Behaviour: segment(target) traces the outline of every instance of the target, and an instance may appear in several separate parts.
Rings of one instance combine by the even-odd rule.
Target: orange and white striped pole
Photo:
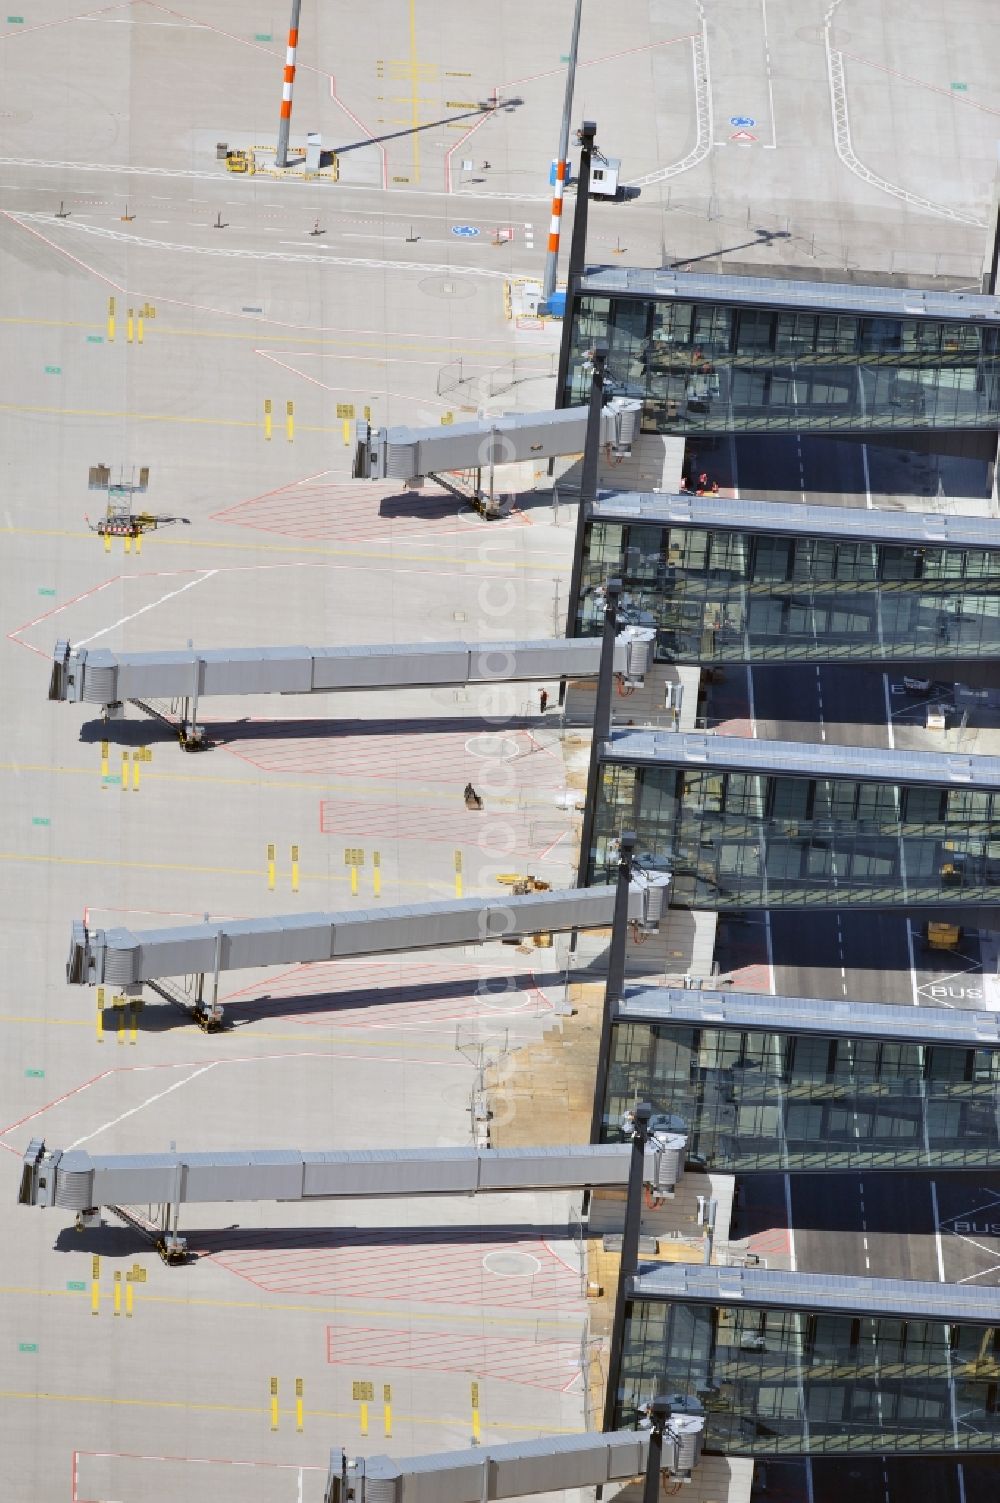
[[[541,300],[544,306],[555,291],[568,152],[582,7],[582,0],[576,0],[561,127],[559,151],[557,162]]]
[[[292,0],[292,9],[283,77],[282,97],[276,157],[276,165],[281,168],[287,167],[293,88],[296,66],[296,58],[301,0]]]

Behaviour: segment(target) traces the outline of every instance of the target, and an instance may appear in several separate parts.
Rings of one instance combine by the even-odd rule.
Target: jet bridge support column
[[[612,1330],[604,1413],[602,1429],[607,1431],[613,1430],[620,1384],[627,1299],[626,1295],[627,1281],[637,1272],[641,1217],[644,1161],[652,1108],[647,1102],[637,1105],[633,1115],[632,1151],[628,1184],[619,1276]]]
[[[598,676],[593,733],[582,827],[577,880],[578,887],[586,886],[593,844],[600,769],[600,747],[610,734],[614,677],[614,647],[618,624],[618,610],[622,587],[620,579],[611,579],[607,583],[601,658]]]
[[[603,1009],[590,1137],[592,1143],[600,1142],[609,1070],[614,1010],[623,995],[628,929],[628,898],[636,836],[629,832],[621,835],[619,867]]]
[[[602,414],[605,398],[606,368],[608,349],[602,346],[594,350],[592,357],[592,378],[584,452],[582,465],[578,508],[567,612],[566,636],[571,638],[574,634],[576,605],[581,592],[583,567],[584,539],[588,508],[597,500]]]

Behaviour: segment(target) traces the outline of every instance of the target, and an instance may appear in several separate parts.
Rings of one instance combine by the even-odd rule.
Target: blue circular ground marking
[[[729,122],[733,127],[740,128],[752,128],[756,123],[755,117],[742,115],[730,117]]]
[[[471,238],[479,236],[480,232],[479,228],[468,225],[456,225],[451,227],[452,234],[460,237]]]

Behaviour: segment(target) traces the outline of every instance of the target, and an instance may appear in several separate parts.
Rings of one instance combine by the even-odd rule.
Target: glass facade
[[[588,881],[614,882],[622,832],[635,831],[639,862],[672,871],[671,906],[720,911],[744,908],[843,908],[855,905],[885,908],[1000,903],[1000,793],[963,786],[908,786],[895,782],[726,771],[604,761],[601,767]]]
[[[628,1307],[617,1425],[634,1426],[639,1406],[657,1394],[679,1392],[699,1396],[706,1410],[705,1452],[739,1455],[887,1453],[974,1453],[1000,1450],[1000,1329],[981,1325],[949,1325],[939,1321],[683,1303],[640,1299]]]
[[[634,620],[655,628],[656,660],[683,663],[934,660],[1000,659],[1000,549],[900,545],[633,522],[590,521],[585,525],[581,585],[576,614],[575,635],[601,635],[604,608],[601,587],[611,576],[623,579],[625,605]]]
[[[601,343],[609,349],[608,370],[617,392],[643,400],[643,431],[677,433],[854,432],[996,428],[1000,419],[1000,329],[972,321],[784,309],[667,297],[600,294],[585,286],[574,299],[567,405],[585,403],[591,377],[583,368],[587,352]]]
[[[1000,1168],[1000,1053],[993,1049],[728,1027],[618,1020],[614,1025],[604,1121],[603,1141],[618,1141],[622,1113],[647,1100],[656,1111],[684,1118],[690,1162],[718,1172]]]

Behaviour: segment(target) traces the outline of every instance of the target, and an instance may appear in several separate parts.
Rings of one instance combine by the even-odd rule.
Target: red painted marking
[[[1000,110],[972,100],[960,92],[933,84],[856,54],[843,51],[842,55],[862,64],[871,67],[919,87],[941,94],[955,102],[995,116],[1000,115]]]
[[[387,724],[387,734],[357,735],[338,733],[327,720],[305,722],[302,734],[293,737],[283,722],[262,722],[274,728],[268,733],[230,741],[224,747],[230,754],[264,771],[363,779],[376,785],[381,779],[392,788],[392,801],[399,779],[415,787],[445,788],[449,803],[460,802],[461,789],[468,779],[475,783],[487,773],[490,760],[467,751],[465,734],[422,731],[406,741]],[[503,738],[517,743],[520,755],[502,757],[503,762],[517,765],[519,788],[556,793],[565,787],[561,767],[527,753],[527,738],[519,730]],[[484,816],[468,816],[467,844],[474,844],[493,819],[510,820],[511,809],[502,802],[491,812],[489,793]],[[373,789],[370,819],[377,820],[377,788]],[[546,811],[538,810],[539,821],[546,819]]]
[[[579,1274],[570,1269],[540,1241],[490,1243],[486,1227],[484,1242],[471,1247],[452,1240],[424,1241],[418,1229],[408,1229],[406,1242],[398,1242],[398,1232],[332,1230],[328,1228],[291,1228],[282,1230],[278,1248],[266,1245],[275,1237],[270,1230],[193,1235],[198,1252],[259,1289],[280,1293],[336,1295],[339,1300],[374,1297],[387,1301],[418,1299],[422,1303],[470,1306],[484,1309],[579,1309],[582,1305]],[[485,1256],[510,1252],[528,1253],[540,1267],[522,1278],[491,1275],[483,1265]],[[256,1239],[264,1244],[258,1251],[252,1248]],[[214,1250],[220,1238],[226,1245]]]
[[[580,1342],[534,1341],[524,1337],[496,1337],[483,1332],[461,1332],[430,1329],[423,1325],[417,1332],[407,1328],[368,1328],[334,1324],[326,1328],[327,1362],[336,1366],[360,1363],[365,1370],[392,1368],[421,1371],[454,1372],[561,1392],[573,1383],[580,1373]]]
[[[476,832],[464,807],[455,811],[375,805],[336,799],[323,799],[320,803],[320,834],[347,837],[360,836],[393,841],[426,841],[446,843],[456,846],[467,845]],[[504,825],[515,842],[511,852],[532,853],[531,828],[533,822],[529,811],[504,811]]]
[[[8,639],[29,650],[47,658],[51,657],[51,652],[46,652],[25,642],[19,640],[21,633],[76,604],[92,595],[99,593],[122,579],[122,575],[116,574],[103,582],[56,606],[7,633]]]
[[[398,484],[326,479],[333,473],[328,471],[212,513],[211,520],[286,536],[313,540],[366,541],[425,535],[430,531],[439,536],[456,529],[436,526],[442,522],[454,522],[461,513],[463,504],[443,488],[430,485],[418,493],[401,491]],[[490,523],[491,529],[525,525],[525,518],[518,515]]]
[[[753,1235],[748,1238],[748,1251],[758,1254],[788,1255],[791,1246],[789,1230],[785,1228],[773,1228]]]
[[[530,967],[518,971],[508,956],[481,964],[468,961],[430,962],[407,956],[404,961],[322,962],[292,967],[275,977],[265,978],[222,998],[228,1007],[239,999],[249,1006],[259,1000],[261,1013],[310,1026],[322,1026],[373,1031],[403,1028],[429,1028],[470,1018],[496,1019],[538,1014],[540,1010],[553,1011],[555,1006],[540,988]],[[296,1012],[283,1011],[293,997],[301,1004]]]
[[[268,1460],[254,1460],[213,1457],[193,1457],[169,1455],[155,1455],[110,1451],[73,1450],[71,1471],[72,1485],[71,1503],[101,1503],[101,1499],[83,1499],[78,1495],[79,1473],[79,1462],[81,1458],[91,1458],[97,1460],[117,1460],[190,1465],[197,1466],[224,1466],[246,1468],[326,1473],[327,1468],[305,1463],[280,1463]]]
[[[6,1127],[0,1129],[0,1139],[5,1136],[85,1090],[106,1078],[119,1072],[115,1069],[108,1069],[94,1076],[60,1095],[34,1111],[18,1119]]]
[[[584,61],[578,63],[578,69],[588,68],[609,61],[636,53],[672,45],[678,42],[698,37],[698,33],[686,33],[671,38],[638,46]],[[511,88],[565,72],[565,67],[558,67],[504,83],[503,88]]]
[[[38,229],[19,220],[7,210],[0,210],[1,214],[21,229],[41,240],[51,248],[109,287],[124,294],[127,290],[120,284],[76,257],[45,235]],[[44,23],[50,25],[59,23]]]

